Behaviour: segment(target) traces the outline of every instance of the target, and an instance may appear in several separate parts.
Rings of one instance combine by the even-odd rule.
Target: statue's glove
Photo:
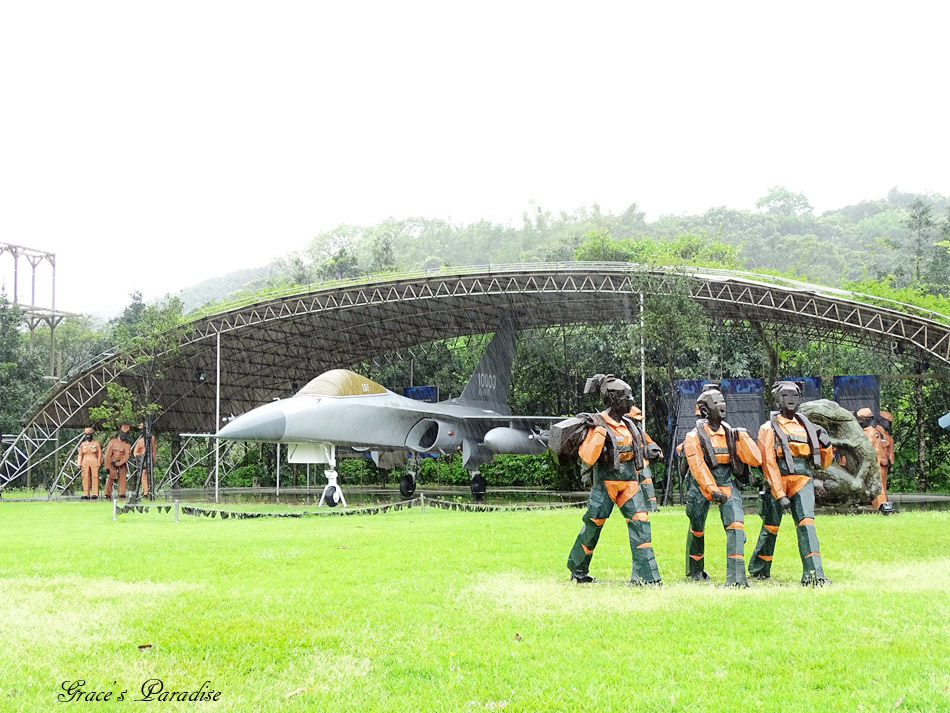
[[[662,460],[663,456],[662,448],[655,443],[646,443],[645,454],[647,459],[652,461],[655,460]]]
[[[712,493],[712,499],[719,504],[723,504],[727,502],[728,498],[722,491],[717,490]]]
[[[783,497],[778,500],[778,503],[781,509],[785,510],[789,509],[790,505],[790,501],[788,497]]]
[[[825,429],[819,426],[816,429],[817,436],[819,444],[822,448],[828,448],[832,446],[832,443],[829,435]]]

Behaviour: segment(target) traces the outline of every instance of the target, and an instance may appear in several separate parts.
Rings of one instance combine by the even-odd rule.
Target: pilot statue
[[[77,464],[81,469],[83,492],[82,500],[98,499],[99,491],[99,470],[102,465],[102,451],[100,443],[94,439],[92,427],[85,427],[83,439],[78,449]]]
[[[633,406],[629,414],[634,423],[640,430],[645,447],[644,467],[640,472],[640,483],[649,512],[659,511],[652,471],[650,467],[651,460],[663,460],[663,451],[645,430],[644,425],[644,416],[639,407]]]
[[[871,506],[884,514],[890,514],[894,508],[887,498],[887,483],[890,467],[893,462],[894,454],[894,442],[889,432],[892,416],[887,412],[880,412],[880,424],[876,425],[872,410],[865,407],[856,412],[858,422],[874,448],[880,473],[881,487],[881,493],[872,500]],[[886,420],[885,414],[891,418]],[[886,422],[887,426],[883,426]]]
[[[741,493],[735,477],[748,480],[748,468],[761,466],[761,455],[758,447],[745,429],[733,427],[723,420],[726,413],[726,404],[722,394],[715,386],[704,390],[697,400],[700,417],[695,428],[686,435],[683,450],[690,474],[686,500],[686,512],[690,522],[687,540],[686,575],[696,581],[709,579],[704,567],[704,531],[710,503],[713,499],[719,504],[722,523],[726,534],[726,585],[747,587],[744,558],[745,535]]]
[[[815,505],[814,470],[825,470],[831,464],[833,453],[830,438],[823,428],[814,424],[798,411],[802,398],[802,388],[797,382],[779,381],[772,386],[772,393],[779,407],[779,411],[771,413],[771,418],[759,428],[758,441],[763,463],[762,470],[767,486],[762,495],[761,513],[763,525],[749,564],[749,574],[755,579],[769,579],[776,540],[784,509],[790,508],[796,525],[799,550],[803,565],[802,585],[819,585],[830,583],[823,570],[818,540],[814,525]]]
[[[887,411],[880,411],[877,428],[881,434],[885,452],[886,462],[881,464],[884,489],[886,495],[886,489],[887,479],[891,468],[895,462],[895,442],[891,433],[891,429],[893,424],[893,415]]]
[[[130,437],[130,427],[128,423],[123,423],[120,427],[119,433],[109,441],[106,448],[104,460],[109,474],[107,480],[104,493],[105,498],[111,498],[115,481],[118,477],[118,497],[126,497],[128,463],[131,453],[131,447],[128,441]]]
[[[633,561],[631,582],[636,585],[661,583],[651,539],[651,528],[645,500],[640,486],[638,472],[644,467],[644,445],[639,436],[639,429],[628,415],[633,405],[632,390],[627,383],[610,375],[599,374],[587,380],[584,393],[600,393],[607,410],[594,414],[583,414],[554,425],[549,445],[555,453],[576,454],[581,459],[581,479],[592,483],[587,512],[583,518],[583,525],[568,558],[571,579],[581,584],[597,581],[589,574],[589,566],[603,526],[615,504],[626,519]]]

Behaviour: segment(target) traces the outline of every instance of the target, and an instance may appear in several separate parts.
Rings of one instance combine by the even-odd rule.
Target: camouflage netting
[[[845,466],[833,463],[826,471],[815,471],[815,492],[817,502],[824,504],[842,503],[867,504],[881,493],[881,479],[875,450],[852,414],[834,401],[820,399],[802,403],[799,410],[810,420],[827,431],[834,446],[840,455],[845,457]]]

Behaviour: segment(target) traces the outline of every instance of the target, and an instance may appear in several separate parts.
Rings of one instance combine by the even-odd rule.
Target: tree
[[[914,271],[914,282],[918,284],[921,282],[921,271],[923,263],[935,244],[936,223],[932,214],[931,204],[918,196],[911,204],[905,224],[910,233],[908,248],[910,253],[913,257]]]
[[[394,249],[394,238],[392,234],[388,233],[381,233],[374,238],[372,246],[372,260],[370,268],[372,272],[380,272],[392,270],[396,268]]]
[[[83,366],[90,360],[109,349],[112,343],[102,324],[89,315],[81,315],[64,319],[55,329],[55,343],[58,375],[67,375]],[[39,354],[48,354],[50,347],[50,331],[48,327],[41,326],[35,330],[35,351]]]
[[[619,241],[613,239],[608,230],[601,228],[594,228],[584,233],[581,245],[576,249],[574,257],[578,261],[611,262],[626,262],[630,257],[630,250]]]
[[[125,308],[120,316],[110,321],[111,330],[114,338],[130,331],[134,331],[141,318],[146,306],[143,301],[141,291],[135,290],[130,294],[131,302]]]
[[[781,186],[776,186],[769,189],[766,195],[756,201],[756,207],[762,209],[769,213],[790,216],[801,216],[813,213],[813,208],[807,198],[802,193],[794,193]]]
[[[329,258],[318,267],[318,274],[321,279],[326,280],[337,280],[357,277],[362,273],[359,269],[357,258],[350,252],[346,246],[342,246]]]
[[[283,274],[294,284],[298,284],[302,285],[309,284],[313,278],[313,268],[304,258],[301,254],[297,253],[279,259],[274,263],[277,270]]]
[[[634,202],[628,207],[620,217],[618,223],[618,227],[623,237],[634,237],[634,235],[645,231],[647,226],[646,221],[646,214],[639,208],[638,204]]]
[[[0,292],[0,432],[5,434],[19,432],[21,425],[21,418],[42,390],[44,370],[43,360],[37,351],[31,351],[21,330],[22,314],[17,306],[9,303],[5,295]]]

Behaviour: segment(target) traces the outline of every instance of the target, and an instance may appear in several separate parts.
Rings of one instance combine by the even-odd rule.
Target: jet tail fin
[[[468,383],[456,402],[464,405],[491,410],[503,414],[511,413],[507,403],[511,384],[512,366],[515,350],[515,330],[511,318],[506,318],[499,326],[485,350]]]

